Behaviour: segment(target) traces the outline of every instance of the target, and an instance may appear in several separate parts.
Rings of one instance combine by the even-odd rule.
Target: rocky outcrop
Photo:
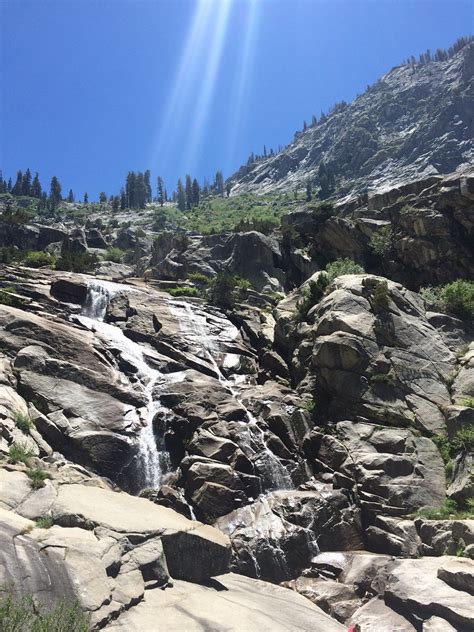
[[[327,117],[295,135],[295,139],[279,153],[259,160],[242,168],[230,178],[233,195],[249,192],[263,193],[304,189],[308,178],[318,186],[323,184],[318,165],[323,162],[335,180],[335,189],[341,193],[350,191],[360,193],[417,177],[449,172],[464,164],[472,162],[473,155],[472,102],[472,87],[474,64],[474,46],[471,41],[450,59],[419,64],[403,64],[392,69],[350,104],[338,104]]]

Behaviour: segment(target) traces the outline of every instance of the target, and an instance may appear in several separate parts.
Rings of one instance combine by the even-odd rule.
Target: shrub
[[[420,288],[419,294],[422,299],[427,307],[438,309],[442,309],[443,305],[441,294],[441,288],[437,287],[430,286]]]
[[[207,287],[211,281],[211,278],[202,273],[198,272],[194,272],[196,273],[191,273],[188,275],[188,279],[194,283],[196,285],[200,287]]]
[[[471,408],[474,408],[474,397],[465,397],[460,400],[460,405]]]
[[[76,601],[63,599],[52,608],[48,610],[37,605],[31,596],[17,596],[9,592],[0,596],[0,630],[7,632],[90,632],[90,620],[88,615],[82,611],[80,604]]]
[[[390,297],[387,281],[373,278],[367,278],[363,280],[363,286],[369,290],[371,303],[372,307],[375,312],[383,311],[389,309]]]
[[[474,451],[474,428],[470,427],[464,427],[459,430],[455,433],[451,442],[454,450],[457,451],[462,450],[468,452]]]
[[[97,255],[90,253],[79,253],[65,252],[57,261],[55,266],[56,270],[77,272],[78,273],[82,273],[90,271],[98,261]]]
[[[14,288],[2,288],[0,291],[0,304],[15,307],[21,307],[24,303],[23,299],[15,295],[15,291]]]
[[[445,304],[448,311],[462,319],[467,320],[474,320],[474,281],[459,279],[442,287],[440,292],[441,298]]]
[[[324,272],[319,275],[317,281],[310,281],[303,291],[302,297],[297,304],[297,311],[300,318],[305,318],[312,307],[320,302],[329,284],[328,275]]]
[[[47,529],[51,528],[54,524],[53,520],[51,517],[45,516],[47,517],[42,517],[37,519],[34,525],[38,528]]]
[[[12,246],[4,246],[0,248],[0,263],[9,264],[12,262],[21,258],[21,252],[16,248]]]
[[[19,412],[15,414],[14,419],[16,425],[20,430],[26,434],[30,431],[33,426],[33,423],[28,414],[24,414]]]
[[[116,263],[121,263],[122,259],[124,255],[124,251],[117,247],[111,247],[113,248],[109,248],[104,256],[104,260]]]
[[[10,446],[9,451],[9,456],[8,461],[14,464],[21,463],[28,464],[29,459],[35,455],[26,445],[17,444],[15,443]]]
[[[54,256],[46,252],[40,251],[29,251],[25,256],[23,260],[23,264],[29,267],[38,268],[44,266],[54,266],[56,259]]]
[[[439,520],[448,519],[451,517],[458,517],[460,514],[457,504],[454,500],[446,499],[441,507],[426,507],[418,511],[417,515],[424,518],[432,520]],[[460,515],[464,515],[463,513]]]
[[[218,274],[210,283],[208,295],[210,302],[225,308],[231,308],[235,303],[235,297],[234,292],[236,284],[235,281],[235,277],[227,271],[223,271],[218,273]]]
[[[42,488],[45,484],[45,480],[51,478],[50,474],[46,471],[39,468],[28,468],[26,473],[30,480],[30,484],[32,488],[36,490]]]
[[[326,266],[326,270],[329,282],[330,283],[338,277],[343,275],[350,274],[363,274],[365,271],[363,267],[355,262],[349,258],[344,258],[342,259],[338,259],[330,263]]]
[[[175,297],[201,297],[202,295],[201,290],[195,287],[183,286],[184,287],[179,287],[167,289],[168,293]]]
[[[393,236],[393,231],[390,226],[386,225],[374,232],[370,238],[369,245],[373,252],[380,257],[384,257],[388,256],[392,248]]]
[[[393,385],[394,383],[394,379],[393,375],[389,374],[378,373],[371,376],[370,379],[371,383],[376,384],[383,384],[389,386]]]

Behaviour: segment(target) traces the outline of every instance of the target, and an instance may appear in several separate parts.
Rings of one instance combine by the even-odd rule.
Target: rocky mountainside
[[[422,64],[404,64],[393,69],[348,105],[341,105],[324,120],[297,134],[295,140],[279,153],[244,166],[230,178],[233,195],[249,192],[263,193],[273,191],[303,190],[309,178],[317,188],[321,183],[317,172],[322,161],[335,179],[335,191],[340,195],[374,190],[408,180],[451,172],[472,162],[474,154],[474,42],[470,42],[453,57],[445,61],[432,61]]]

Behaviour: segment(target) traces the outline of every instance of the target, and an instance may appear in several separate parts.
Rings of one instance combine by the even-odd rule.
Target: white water
[[[234,384],[224,376],[215,358],[220,352],[216,339],[209,335],[206,316],[200,315],[194,311],[189,303],[170,300],[169,307],[179,322],[181,330],[186,337],[187,341],[200,348],[214,370],[221,385],[228,390],[240,406],[245,410],[248,422],[241,436],[241,446],[254,455],[254,461],[262,473],[268,490],[274,490],[295,489],[292,480],[286,469],[266,444],[264,432],[254,416],[242,402]],[[238,330],[231,324],[225,333],[232,339],[238,336]]]
[[[136,368],[138,378],[147,399],[147,405],[138,411],[143,426],[138,439],[138,457],[141,465],[137,468],[140,475],[139,485],[142,489],[159,487],[165,474],[171,470],[169,455],[164,446],[163,437],[158,448],[153,426],[153,421],[158,414],[165,416],[166,412],[159,402],[153,399],[153,391],[156,384],[166,379],[160,372],[148,365],[143,347],[124,336],[121,328],[103,322],[108,304],[112,297],[125,292],[125,288],[119,284],[112,283],[105,281],[89,281],[87,298],[82,310],[81,321],[87,326],[92,329],[104,340],[119,350],[122,358]],[[135,290],[127,287],[127,293]]]

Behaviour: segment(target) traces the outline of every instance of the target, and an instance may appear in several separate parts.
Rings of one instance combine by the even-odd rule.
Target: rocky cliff
[[[320,164],[324,163],[335,182],[331,193],[346,194],[364,192],[412,179],[452,172],[462,166],[472,162],[474,129],[473,124],[474,102],[473,80],[474,66],[474,43],[470,42],[453,57],[445,61],[433,61],[423,64],[404,64],[391,70],[351,103],[342,105],[320,122],[297,134],[295,140],[279,153],[244,166],[230,178],[233,195],[249,192],[264,193],[274,191],[303,190],[309,179],[317,190],[321,183],[318,173]]]

